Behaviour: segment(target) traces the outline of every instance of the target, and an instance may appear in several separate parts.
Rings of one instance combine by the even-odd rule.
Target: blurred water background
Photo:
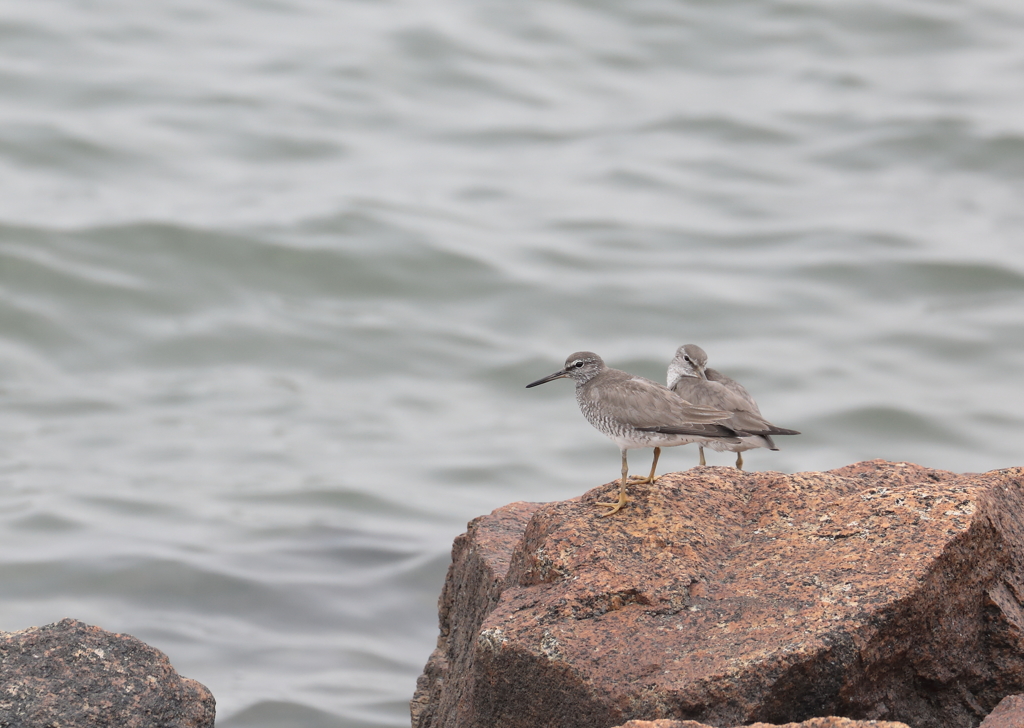
[[[407,702],[436,637],[436,604],[453,540],[469,519],[514,500],[547,501],[575,496],[618,476],[617,449],[581,419],[567,381],[524,390],[579,348],[598,351],[611,365],[661,380],[677,345],[698,342],[715,366],[746,383],[771,421],[806,433],[747,455],[748,469],[819,470],[877,457],[963,472],[1023,465],[1024,407],[1024,5],[1008,0],[629,0],[436,0],[430,4],[397,0],[41,0],[3,5],[0,30],[0,630],[14,630],[71,617],[141,638],[166,652],[177,669],[213,689],[224,728],[407,726]],[[665,451],[662,472],[696,464],[693,447]],[[729,465],[731,455],[708,453],[712,464]]]

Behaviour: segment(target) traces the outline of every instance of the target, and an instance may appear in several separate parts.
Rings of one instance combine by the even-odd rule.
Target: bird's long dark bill
[[[567,371],[561,370],[552,374],[526,385],[526,388],[530,388],[556,379],[568,376]]]

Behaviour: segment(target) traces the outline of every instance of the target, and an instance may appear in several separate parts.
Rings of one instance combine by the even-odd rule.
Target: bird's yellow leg
[[[699,446],[699,453],[700,459],[699,466],[706,466],[706,463],[703,446]]]
[[[619,511],[628,501],[626,494],[626,486],[628,475],[628,467],[627,463],[626,450],[622,450],[622,465],[619,498],[617,502],[601,502],[595,503],[595,505],[607,507],[612,509],[600,515],[600,517],[611,515]]]
[[[736,469],[743,471],[743,463],[742,452],[737,452]]]
[[[634,476],[630,476],[629,481],[632,484],[638,484],[653,483],[656,477],[654,477],[661,450],[659,447],[654,447],[654,456],[650,475],[646,477]]]

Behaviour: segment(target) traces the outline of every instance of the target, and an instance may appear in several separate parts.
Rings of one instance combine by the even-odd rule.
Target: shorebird
[[[776,427],[762,417],[758,405],[743,385],[712,368],[707,368],[707,355],[703,349],[693,343],[679,347],[667,370],[667,382],[669,389],[694,404],[728,411],[732,415],[721,423],[739,432],[748,433],[739,437],[739,442],[708,441],[707,445],[717,451],[727,450],[737,453],[736,468],[742,470],[743,464],[742,451],[763,447],[778,451],[771,435],[798,435],[798,431]],[[700,465],[706,465],[702,443],[699,447]]]
[[[607,367],[601,357],[594,353],[585,351],[572,354],[566,360],[563,369],[529,384],[528,388],[561,378],[572,378],[575,383],[576,399],[584,416],[590,424],[611,439],[620,448],[622,464],[618,502],[596,504],[612,508],[601,516],[617,513],[627,501],[626,490],[628,476],[627,453],[629,449],[654,447],[654,457],[649,477],[633,481],[640,484],[653,482],[661,448],[696,442],[740,444],[740,433],[721,423],[732,415],[729,411],[692,404],[663,386],[651,380]]]

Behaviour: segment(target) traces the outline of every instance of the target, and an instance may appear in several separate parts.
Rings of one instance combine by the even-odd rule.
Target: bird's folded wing
[[[623,377],[612,385],[593,390],[592,396],[610,409],[616,412],[616,416],[638,429],[661,426],[674,426],[679,427],[700,423],[713,423],[729,418],[731,413],[722,410],[691,404],[660,384],[641,377]]]
[[[739,436],[746,433],[738,433],[729,427],[712,423],[708,424],[694,423],[680,426],[652,426],[635,428],[641,431],[675,435],[687,435],[707,438],[730,443],[736,443],[740,442]]]

